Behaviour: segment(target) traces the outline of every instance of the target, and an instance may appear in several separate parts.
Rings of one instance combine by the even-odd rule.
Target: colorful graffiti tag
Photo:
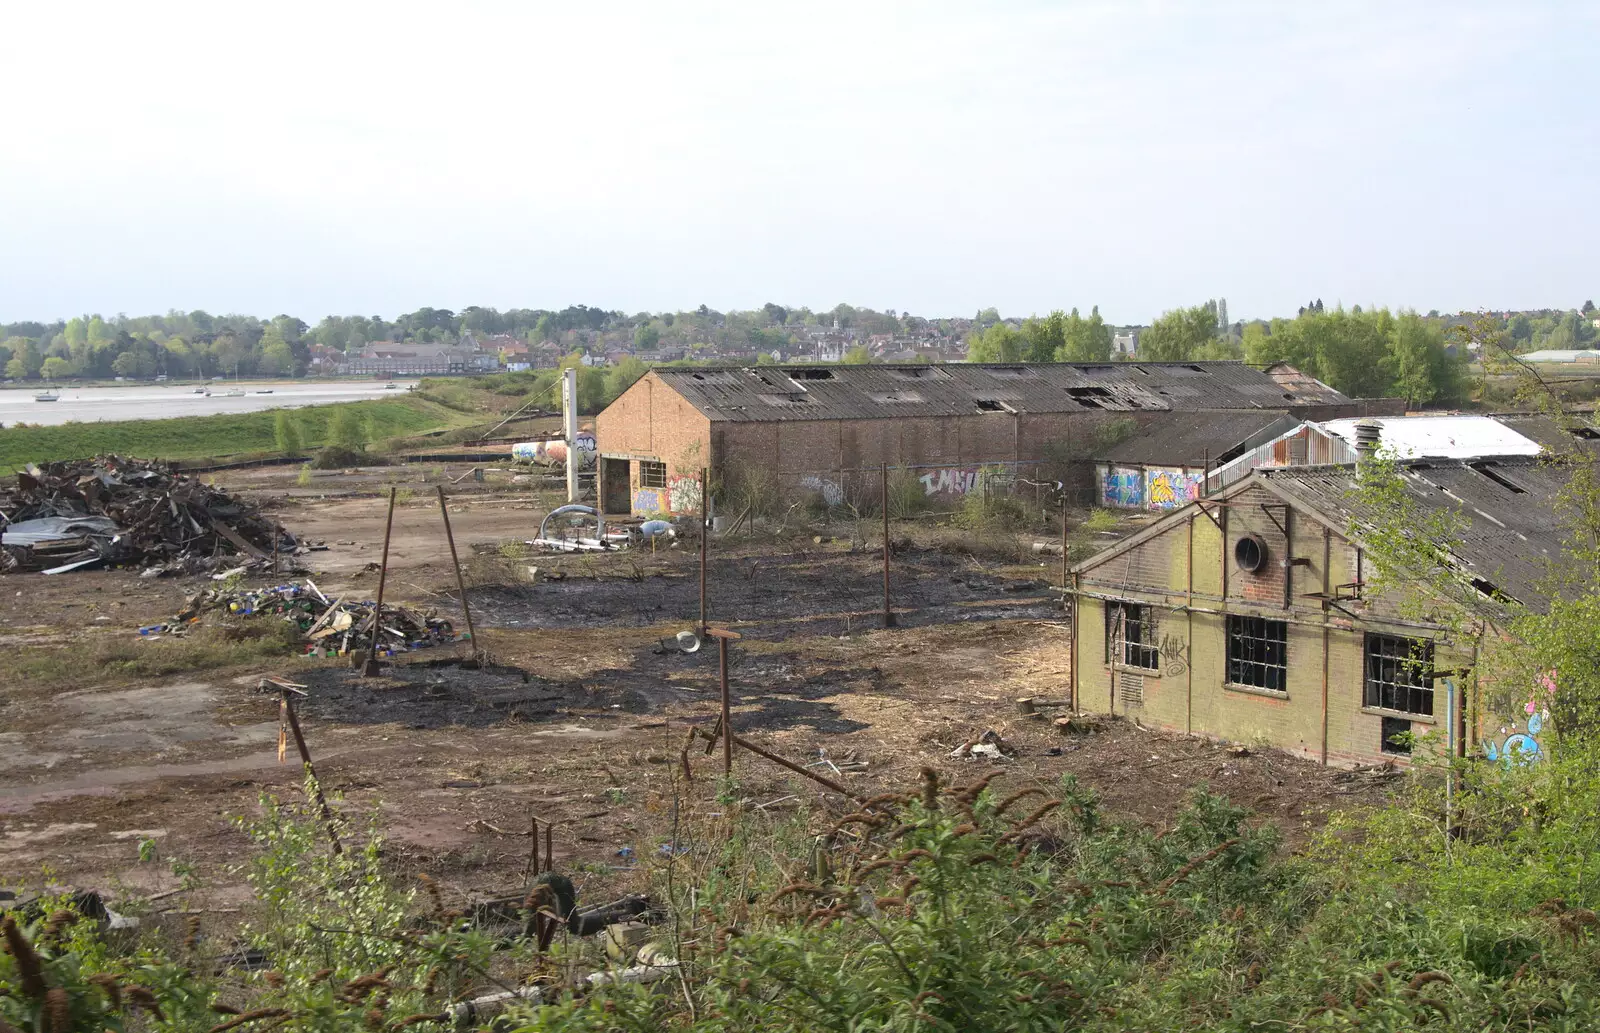
[[[1140,471],[1136,469],[1109,467],[1103,467],[1100,471],[1101,500],[1103,505],[1120,508],[1138,508],[1143,504],[1145,480]]]
[[[1547,674],[1541,675],[1523,708],[1523,719],[1515,723],[1501,726],[1498,730],[1499,738],[1485,737],[1481,744],[1486,759],[1492,762],[1499,762],[1509,767],[1533,764],[1544,758],[1545,752],[1539,737],[1550,720],[1550,707],[1556,696],[1558,671],[1554,668]]]
[[[673,513],[690,513],[698,511],[701,504],[702,494],[699,478],[695,476],[676,476],[669,479],[667,491],[670,508]]]
[[[1202,493],[1204,478],[1203,474],[1191,474],[1182,469],[1153,469],[1146,472],[1146,486],[1145,495],[1146,503],[1150,508],[1159,509],[1177,508],[1199,497]]]
[[[641,488],[636,491],[633,498],[632,510],[635,515],[653,515],[663,511],[662,498],[658,489],[650,488]]]

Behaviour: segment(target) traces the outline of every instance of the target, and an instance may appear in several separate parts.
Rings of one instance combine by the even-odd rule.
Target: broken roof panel
[[[1299,421],[1281,411],[1239,412],[1241,411],[1177,413],[1143,428],[1125,440],[1098,451],[1092,458],[1122,464],[1185,466],[1200,468],[1226,462],[1242,451],[1296,426]]]
[[[1047,363],[915,365],[794,365],[712,369],[658,368],[651,372],[714,420],[744,421],[860,419],[965,415],[996,410],[996,402],[1004,401],[1003,411],[1018,413],[1063,413],[1097,411],[1277,410],[1349,403],[1349,398],[1299,373],[1289,382],[1236,361],[1184,363]]]

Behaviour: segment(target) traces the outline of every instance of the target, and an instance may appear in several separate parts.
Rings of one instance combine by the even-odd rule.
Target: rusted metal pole
[[[739,634],[723,629],[713,629],[708,633],[717,638],[719,646],[719,677],[721,693],[721,711],[720,722],[725,776],[732,777],[732,759],[733,735],[731,725],[731,695],[728,676],[728,652],[729,642],[740,639]]]
[[[1068,556],[1068,526],[1067,503],[1063,494],[1061,513],[1062,527],[1061,548],[1062,552],[1061,567],[1061,583],[1064,591],[1068,586],[1068,571],[1069,567]]]
[[[553,823],[547,820],[544,827],[544,863],[546,872],[553,871]]]
[[[470,612],[463,576],[459,562],[448,511],[444,487],[440,484],[437,489],[453,567],[455,571],[459,594],[471,644],[471,655],[475,660],[480,653]]]
[[[772,753],[737,735],[731,737],[734,743],[744,749],[791,771],[813,780],[831,790],[858,802],[863,801],[862,797],[828,778],[794,763],[776,754]]]
[[[896,626],[896,620],[892,608],[890,582],[890,557],[889,484],[888,465],[884,463],[882,469],[882,480],[881,503],[883,514],[883,627],[892,628]]]
[[[368,657],[362,671],[363,676],[368,677],[376,676],[380,671],[377,659],[377,649],[382,628],[381,617],[394,510],[396,502],[397,487],[391,486],[383,549],[380,566],[380,578],[375,605]]]
[[[703,638],[709,630],[708,619],[707,580],[709,525],[708,516],[708,485],[709,473],[708,468],[703,468],[701,472],[700,487],[701,491],[700,522],[700,563],[699,578],[700,606],[700,630]]]
[[[342,846],[337,834],[335,820],[315,773],[311,757],[299,723],[294,707],[287,690],[280,689],[280,698],[294,740],[306,772],[313,780],[314,796],[325,824],[332,849],[335,854],[342,854]]]

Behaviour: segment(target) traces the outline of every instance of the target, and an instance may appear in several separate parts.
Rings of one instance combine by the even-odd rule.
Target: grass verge
[[[9,428],[0,434],[0,468],[18,469],[29,463],[81,458],[107,453],[163,460],[209,458],[246,453],[275,453],[274,422],[278,409],[259,412],[166,419],[64,424],[60,426]],[[471,421],[470,417],[419,398],[399,398],[300,408],[291,411],[307,451],[326,443],[331,418],[338,409],[353,409],[370,441],[453,428]]]

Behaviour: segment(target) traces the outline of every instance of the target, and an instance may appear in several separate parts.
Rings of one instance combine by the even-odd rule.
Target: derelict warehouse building
[[[691,512],[699,508],[702,468],[724,483],[744,482],[791,499],[814,493],[831,504],[875,497],[882,465],[910,470],[929,495],[961,495],[976,484],[981,468],[1032,480],[1084,481],[1086,498],[1094,481],[1089,461],[1111,441],[1134,436],[1185,412],[1277,413],[1300,420],[1366,415],[1370,408],[1285,365],[1263,370],[1227,361],[1186,363],[873,365],[760,366],[737,368],[658,368],[649,372],[596,417],[600,501],[605,514],[641,516]]]

